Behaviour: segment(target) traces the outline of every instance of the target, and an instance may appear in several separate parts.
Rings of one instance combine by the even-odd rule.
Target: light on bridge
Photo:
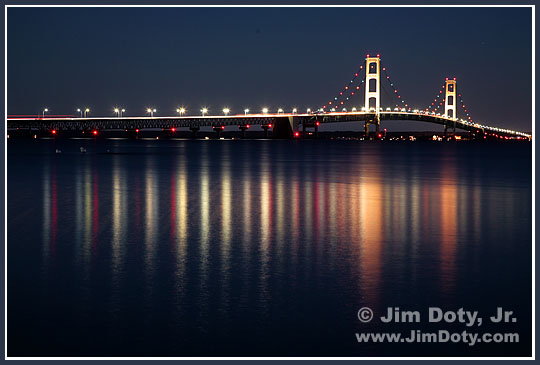
[[[246,116],[249,112],[249,109],[245,108],[247,109],[244,109],[244,112]]]
[[[225,108],[222,110],[225,116],[227,116],[229,114],[230,110],[229,108]]]
[[[202,116],[203,116],[208,113],[208,108],[204,107],[206,108],[202,108],[201,110]]]
[[[266,107],[262,109],[263,114],[267,114],[268,112],[268,107],[267,109]]]

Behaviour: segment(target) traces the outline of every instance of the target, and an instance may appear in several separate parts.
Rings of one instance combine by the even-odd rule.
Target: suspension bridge
[[[97,135],[99,131],[110,130],[123,130],[134,134],[145,129],[160,129],[174,132],[182,128],[188,128],[195,134],[203,127],[212,127],[217,134],[232,126],[237,128],[243,133],[251,127],[259,125],[266,134],[271,130],[274,136],[281,138],[292,138],[305,135],[306,129],[313,129],[316,133],[322,124],[346,122],[363,122],[366,137],[369,137],[370,126],[374,126],[376,139],[381,137],[380,128],[381,122],[386,120],[417,121],[438,124],[444,127],[444,133],[452,135],[457,129],[468,131],[478,139],[493,138],[531,139],[532,135],[525,132],[496,127],[473,121],[463,101],[462,94],[457,92],[457,82],[455,78],[446,78],[435,98],[425,108],[419,109],[411,107],[397,90],[388,73],[386,67],[382,67],[380,55],[373,56],[367,55],[365,61],[344,88],[331,100],[317,109],[299,113],[295,110],[289,113],[280,110],[274,114],[265,110],[261,113],[230,115],[204,115],[198,116],[184,115],[163,117],[159,116],[124,117],[119,114],[114,117],[70,117],[47,116],[25,117],[7,116],[7,130],[25,129],[30,131],[34,130],[55,135],[63,131],[80,131],[84,133]],[[363,107],[348,107],[357,93],[363,93]],[[392,93],[386,92],[388,101],[381,98],[381,81],[389,83]],[[458,118],[458,105],[462,112],[463,118]]]

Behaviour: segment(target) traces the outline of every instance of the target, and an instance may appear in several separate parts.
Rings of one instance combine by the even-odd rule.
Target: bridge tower
[[[454,119],[453,126],[453,133],[455,133],[456,125],[456,78],[450,79],[446,77],[445,86],[445,110],[444,114],[445,118],[449,118]],[[449,125],[445,124],[445,134],[447,131]]]
[[[370,124],[375,124],[377,133],[379,132],[380,128],[380,58],[378,53],[376,57],[371,57],[367,55],[366,60],[365,95],[365,111],[369,113],[370,111],[374,109],[374,118],[367,120],[365,124],[365,128],[366,136],[368,136]]]

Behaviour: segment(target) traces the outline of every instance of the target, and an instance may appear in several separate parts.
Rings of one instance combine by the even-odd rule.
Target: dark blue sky
[[[8,114],[36,114],[46,105],[53,114],[74,114],[77,107],[90,106],[93,115],[112,115],[112,108],[117,105],[125,107],[128,115],[143,115],[147,105],[156,107],[159,115],[173,115],[177,106],[184,105],[193,115],[206,105],[216,114],[226,105],[238,114],[246,107],[256,111],[267,105],[270,109],[315,108],[327,102],[341,90],[364,61],[366,53],[381,54],[382,60],[399,91],[410,105],[423,109],[432,101],[447,76],[457,77],[458,87],[473,119],[495,125],[531,131],[531,10],[527,8],[9,8],[8,13]],[[383,106],[390,104],[383,92]],[[353,104],[360,107],[363,101],[357,100]],[[460,109],[457,116],[465,117]]]

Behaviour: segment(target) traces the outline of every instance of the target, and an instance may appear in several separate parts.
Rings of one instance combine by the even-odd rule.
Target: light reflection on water
[[[385,353],[381,347],[358,348],[350,339],[358,328],[355,312],[365,304],[382,314],[388,306],[414,307],[421,304],[490,308],[503,300],[527,319],[529,295],[521,289],[530,284],[530,149],[515,145],[491,146],[490,154],[472,159],[458,148],[468,148],[474,154],[483,145],[398,145],[392,148],[379,144],[248,141],[192,142],[107,141],[85,154],[51,155],[45,141],[32,155],[10,146],[9,189],[8,214],[10,285],[39,287],[40,297],[30,302],[28,292],[10,292],[10,326],[25,326],[33,331],[13,331],[13,351],[56,355],[60,348],[43,336],[51,322],[73,354],[216,355],[228,354],[283,355],[364,355]],[[503,170],[492,160],[495,153],[504,158],[503,148],[511,148],[518,163]],[[24,234],[19,227],[20,214],[36,229]],[[207,348],[208,336],[219,339],[220,344]],[[62,151],[79,148],[70,140]],[[116,153],[101,155],[104,146]],[[23,265],[23,257],[39,265]],[[83,340],[90,333],[96,336],[86,344]],[[45,323],[27,319],[46,317]]]

